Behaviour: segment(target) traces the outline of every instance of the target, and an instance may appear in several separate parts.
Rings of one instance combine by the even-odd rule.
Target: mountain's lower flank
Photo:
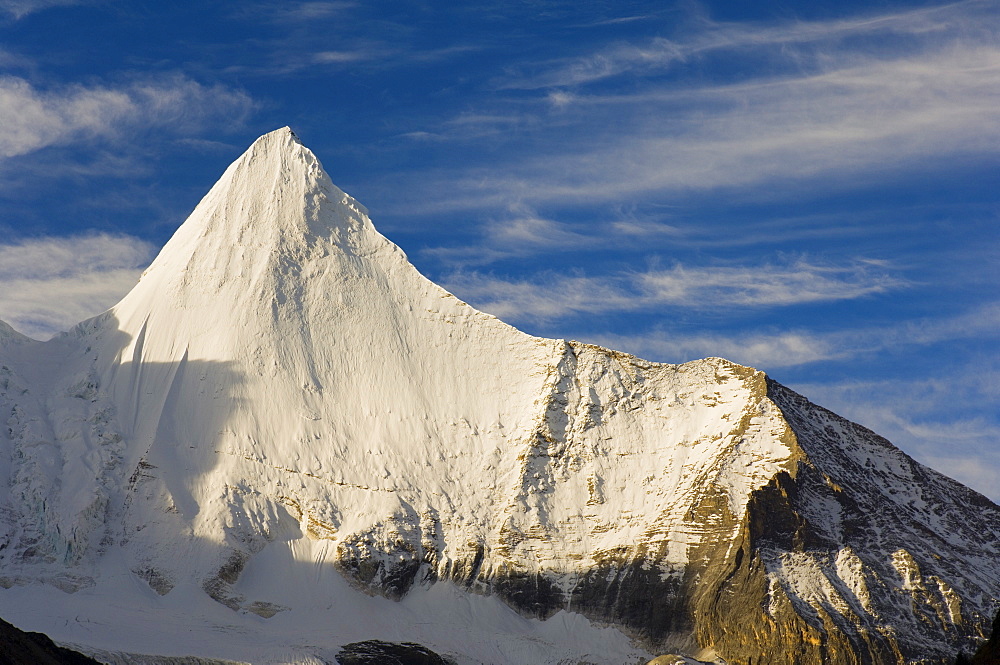
[[[194,658],[259,663],[333,663],[347,644],[418,644],[456,663],[639,663],[664,653],[744,665],[946,663],[983,643],[1000,602],[1000,509],[988,499],[916,462],[876,434],[826,411],[755,370],[715,358],[668,366],[582,343],[532,337],[470,307],[417,273],[400,250],[374,230],[363,207],[332,184],[314,155],[287,128],[264,136],[230,167],[120,304],[49,342],[34,342],[0,326],[0,475],[7,483],[0,508],[0,617],[116,662]]]

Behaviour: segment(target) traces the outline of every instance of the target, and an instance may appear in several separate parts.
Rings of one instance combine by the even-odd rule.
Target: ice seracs
[[[332,184],[313,153],[287,127],[263,136],[228,169],[120,304],[52,342],[10,345],[16,334],[0,326],[0,407],[8,421],[3,462],[9,487],[0,516],[0,616],[93,649],[236,658],[260,651],[264,663],[332,657],[338,645],[371,638],[421,642],[462,662],[625,662],[658,652],[715,653],[733,663],[788,653],[789,662],[894,662],[946,656],[981,633],[1000,596],[1000,509],[975,493],[918,465],[883,440],[803,400],[756,370],[715,358],[679,365],[658,364],[587,344],[531,337],[462,302],[420,275],[401,251],[374,229],[363,206]],[[192,635],[190,645],[163,642],[153,634],[160,621]],[[921,574],[902,583],[897,563],[901,547]],[[246,631],[246,644],[218,636],[228,630]],[[879,514],[878,505],[892,506],[898,518]]]

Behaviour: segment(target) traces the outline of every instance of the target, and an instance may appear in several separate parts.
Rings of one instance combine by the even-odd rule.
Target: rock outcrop
[[[98,661],[66,648],[60,647],[45,635],[40,633],[22,631],[9,623],[0,619],[0,665],[99,665]]]

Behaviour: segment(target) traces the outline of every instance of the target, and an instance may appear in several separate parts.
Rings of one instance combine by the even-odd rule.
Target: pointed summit
[[[0,345],[8,343],[21,343],[31,341],[28,337],[20,333],[4,321],[0,320]]]
[[[254,142],[226,171],[168,243],[147,272],[151,274],[163,270],[190,270],[209,265],[214,269],[222,268],[231,277],[229,267],[238,272],[248,262],[265,258],[253,254],[271,251],[282,245],[301,244],[310,237],[330,238],[335,241],[343,241],[358,234],[375,234],[364,207],[333,184],[316,157],[287,126],[264,135]]]
[[[259,327],[262,322],[245,320],[254,312],[273,319],[277,307],[307,289],[301,274],[339,272],[341,277],[371,269],[371,261],[408,266],[403,253],[374,229],[363,206],[333,184],[317,158],[287,126],[259,137],[225,172],[161,251],[136,286],[113,311],[128,334],[137,336],[148,320],[162,318],[172,330],[179,320],[188,320],[194,329],[205,330],[226,324]],[[366,263],[348,259],[360,256],[366,257]]]

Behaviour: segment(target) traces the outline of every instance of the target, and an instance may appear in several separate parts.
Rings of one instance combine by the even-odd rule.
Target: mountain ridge
[[[174,622],[190,627],[189,613],[213,625],[265,621],[277,630],[293,617],[329,617],[336,629],[326,643],[306,647],[278,638],[300,658],[364,639],[422,642],[463,662],[615,662],[671,650],[740,662],[843,663],[944,662],[983,636],[1000,598],[1000,508],[965,487],[923,467],[873,433],[813,404],[757,371],[716,357],[669,366],[580,342],[535,338],[467,305],[424,277],[372,225],[364,208],[332,183],[315,156],[285,127],[260,138],[222,176],[120,304],[51,341],[5,346],[17,338],[0,326],[0,406],[8,422],[3,467],[11,490],[0,508],[0,608],[18,598],[28,619],[48,587],[70,594],[74,610],[93,613],[119,595],[144,612],[178,603]],[[455,610],[468,602],[510,629],[516,653],[506,653],[497,634],[475,622],[463,624],[483,637],[479,646],[457,639],[446,620],[394,622],[425,601],[441,616],[473,621]],[[66,641],[139,653],[150,651],[106,628],[55,626]],[[327,606],[324,592],[354,607],[374,603],[394,621],[370,619],[385,635],[357,634],[356,620]],[[204,636],[203,655],[239,660],[239,648]],[[610,636],[600,625],[615,626],[647,651]],[[535,644],[547,644],[553,656],[539,657]],[[266,663],[289,658],[273,651]]]

